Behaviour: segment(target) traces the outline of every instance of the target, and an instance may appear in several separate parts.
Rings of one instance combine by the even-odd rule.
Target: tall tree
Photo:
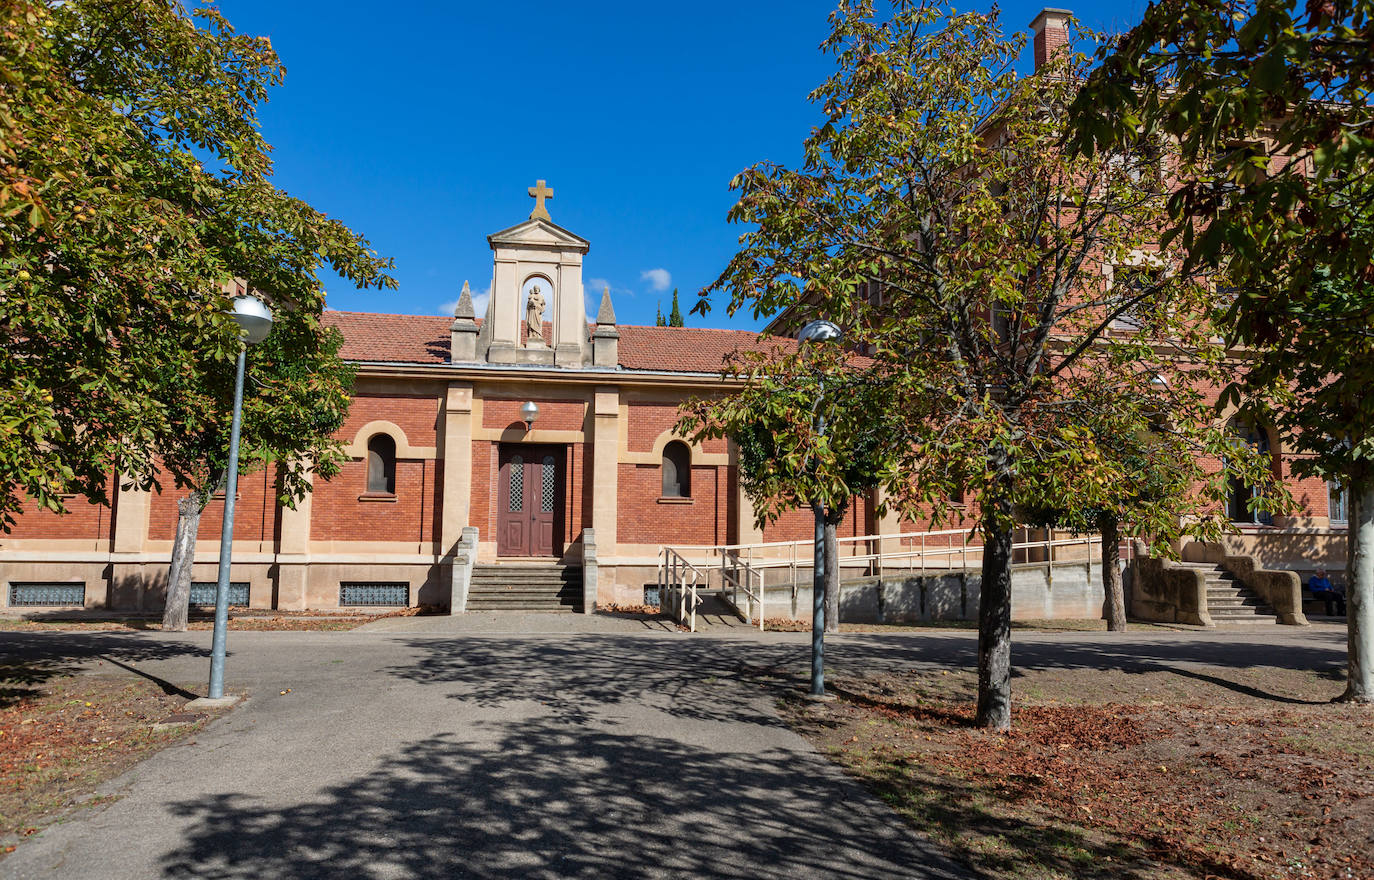
[[[657,308],[655,325],[660,327],[667,326],[667,322],[661,310],[661,300]]]
[[[697,442],[729,437],[739,449],[739,481],[753,504],[758,526],[764,527],[789,510],[820,508],[825,530],[825,629],[831,633],[839,629],[839,567],[836,527],[843,521],[854,498],[881,485],[891,461],[887,384],[853,367],[849,355],[837,346],[810,346],[806,353],[787,352],[782,345],[767,354],[751,353],[734,357],[727,374],[746,383],[739,392],[721,398],[695,399],[683,403],[677,430]]]
[[[294,309],[278,311],[271,334],[261,343],[248,347],[241,430],[241,470],[258,465],[275,469],[274,488],[282,502],[292,507],[311,489],[312,479],[328,479],[338,473],[345,455],[334,435],[345,424],[354,372],[338,355],[343,336],[335,329],[324,328]],[[162,629],[183,631],[187,623],[194,554],[201,514],[226,479],[234,368],[229,362],[208,361],[189,373],[168,380],[188,382],[175,397],[186,405],[171,409],[175,440],[159,445],[159,464],[185,494],[178,502],[178,521],[173,545]]]
[[[673,292],[671,309],[668,321],[668,326],[677,327],[683,327],[685,326],[682,314],[680,310],[678,298],[678,289],[674,288]]]
[[[1206,287],[1180,269],[1179,255],[1157,246],[1165,199],[1159,154],[1143,150],[1072,161],[1065,153],[1066,109],[1089,62],[1071,43],[1027,78],[1013,69],[1025,38],[1003,35],[997,14],[957,13],[939,5],[898,0],[880,16],[866,0],[843,0],[822,49],[835,56],[839,70],[811,94],[826,116],[804,143],[804,165],[797,170],[766,162],[747,169],[732,182],[741,195],[730,217],[753,226],[733,259],[695,308],[705,311],[715,290],[729,290],[729,307],[763,316],[791,306],[803,317],[845,316],[852,341],[885,379],[901,426],[891,437],[896,461],[887,488],[912,518],[922,518],[964,486],[978,515],[983,544],[979,621],[977,725],[1004,730],[1010,725],[1010,566],[1016,510],[1036,472],[1073,466],[1078,478],[1062,487],[1071,494],[1112,475],[1090,434],[1062,420],[1060,413],[1109,388],[1109,400],[1140,400],[1159,376],[1184,393],[1212,367],[1205,329],[1188,319],[1208,303]],[[1190,351],[1187,378],[1173,352]]]
[[[176,0],[75,0],[61,4],[14,0],[6,6],[0,53],[5,59],[0,99],[0,425],[0,525],[8,529],[25,496],[58,511],[67,492],[108,503],[112,476],[148,486],[156,482],[156,454],[176,441],[172,413],[196,404],[172,397],[199,383],[169,379],[194,373],[207,363],[232,363],[239,345],[237,325],[225,315],[224,282],[241,277],[317,331],[325,293],[315,271],[322,263],[360,286],[394,286],[384,262],[351,230],[270,185],[269,146],[259,131],[256,109],[283,72],[268,39],[238,34],[214,8],[200,8],[190,17]]]
[[[1183,184],[1170,201],[1169,234],[1184,245],[1189,265],[1218,271],[1231,295],[1221,322],[1229,344],[1250,349],[1236,364],[1241,376],[1223,400],[1264,404],[1279,429],[1296,475],[1317,475],[1346,484],[1350,494],[1348,684],[1341,700],[1374,701],[1374,399],[1364,392],[1374,378],[1374,111],[1369,101],[1374,70],[1374,2],[1351,0],[1296,5],[1292,0],[1164,0],[1149,7],[1139,25],[1108,47],[1073,108],[1076,147],[1088,156],[1165,138],[1178,144]]]

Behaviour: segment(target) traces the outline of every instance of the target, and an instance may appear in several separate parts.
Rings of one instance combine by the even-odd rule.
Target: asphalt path
[[[430,620],[378,633],[230,633],[229,690],[247,694],[246,702],[187,742],[157,754],[107,786],[108,805],[83,808],[27,840],[0,865],[0,876],[21,878],[606,877],[780,878],[973,877],[781,723],[775,710],[778,694],[798,688],[807,665],[807,636],[734,630],[718,637],[658,632],[644,629],[530,635],[539,618],[507,617],[469,632],[470,620],[445,633]],[[1014,659],[1020,665],[1157,670],[1207,677],[1206,666],[1274,665],[1337,670],[1344,660],[1344,631],[1320,626],[1301,630],[1275,627],[1232,633],[1018,634]],[[0,656],[26,659],[43,675],[70,671],[150,677],[171,687],[204,681],[209,635],[0,633]],[[838,668],[972,667],[976,643],[970,632],[831,636],[829,654]]]

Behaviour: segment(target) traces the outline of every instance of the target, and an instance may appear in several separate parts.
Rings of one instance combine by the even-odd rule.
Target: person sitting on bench
[[[1333,615],[1333,604],[1337,609],[1336,614],[1344,616],[1346,612],[1345,597],[1343,591],[1336,587],[1327,576],[1326,568],[1318,568],[1315,575],[1308,581],[1308,588],[1314,598],[1324,601],[1327,615]]]

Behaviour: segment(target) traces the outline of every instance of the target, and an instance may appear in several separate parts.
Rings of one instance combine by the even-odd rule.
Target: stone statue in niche
[[[546,302],[539,286],[535,285],[528,294],[525,312],[525,346],[544,346],[542,324],[542,317]]]

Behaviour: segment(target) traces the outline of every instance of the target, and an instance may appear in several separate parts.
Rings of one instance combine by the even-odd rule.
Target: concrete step
[[[523,589],[544,590],[581,589],[581,581],[550,580],[546,581],[521,580],[515,581],[504,579],[475,579],[470,582],[473,588],[504,589]]]
[[[1241,601],[1227,601],[1217,602],[1209,601],[1208,606],[1209,612],[1214,614],[1219,612],[1238,613],[1259,613],[1263,612],[1272,613],[1272,608],[1263,602],[1256,600],[1243,600]]]
[[[1219,625],[1244,625],[1277,626],[1277,617],[1272,615],[1256,615],[1230,616],[1211,614],[1213,622]]]
[[[584,581],[579,577],[509,577],[505,575],[487,575],[483,577],[473,577],[472,583],[518,584],[523,587],[527,584],[540,587],[551,586],[558,586],[558,584],[577,584]]]
[[[534,604],[534,602],[475,602],[470,597],[467,603],[467,610],[547,610],[547,612],[576,612],[581,606],[569,604],[559,604],[559,602],[547,602],[547,604]]]
[[[475,603],[499,605],[568,605],[581,603],[581,593],[544,592],[540,593],[526,592],[496,592],[470,592],[468,598],[469,607]]]
[[[582,571],[580,566],[529,563],[476,564],[469,587],[467,609],[475,611],[517,611],[570,612],[580,610],[582,602]]]
[[[1248,588],[1240,587],[1233,587],[1229,588],[1207,588],[1207,596],[1237,597],[1252,598],[1257,597],[1257,594]]]
[[[547,582],[492,580],[472,581],[470,586],[500,591],[509,590],[555,591],[564,590],[577,590],[581,588],[581,582],[553,581]]]
[[[580,568],[566,567],[475,566],[471,577],[474,582],[489,581],[497,581],[509,583],[531,583],[582,582],[582,572]]]
[[[1214,616],[1219,614],[1229,616],[1254,616],[1258,615],[1269,616],[1277,616],[1273,607],[1263,604],[1241,606],[1237,605],[1227,606],[1215,606],[1209,605],[1208,612]]]

